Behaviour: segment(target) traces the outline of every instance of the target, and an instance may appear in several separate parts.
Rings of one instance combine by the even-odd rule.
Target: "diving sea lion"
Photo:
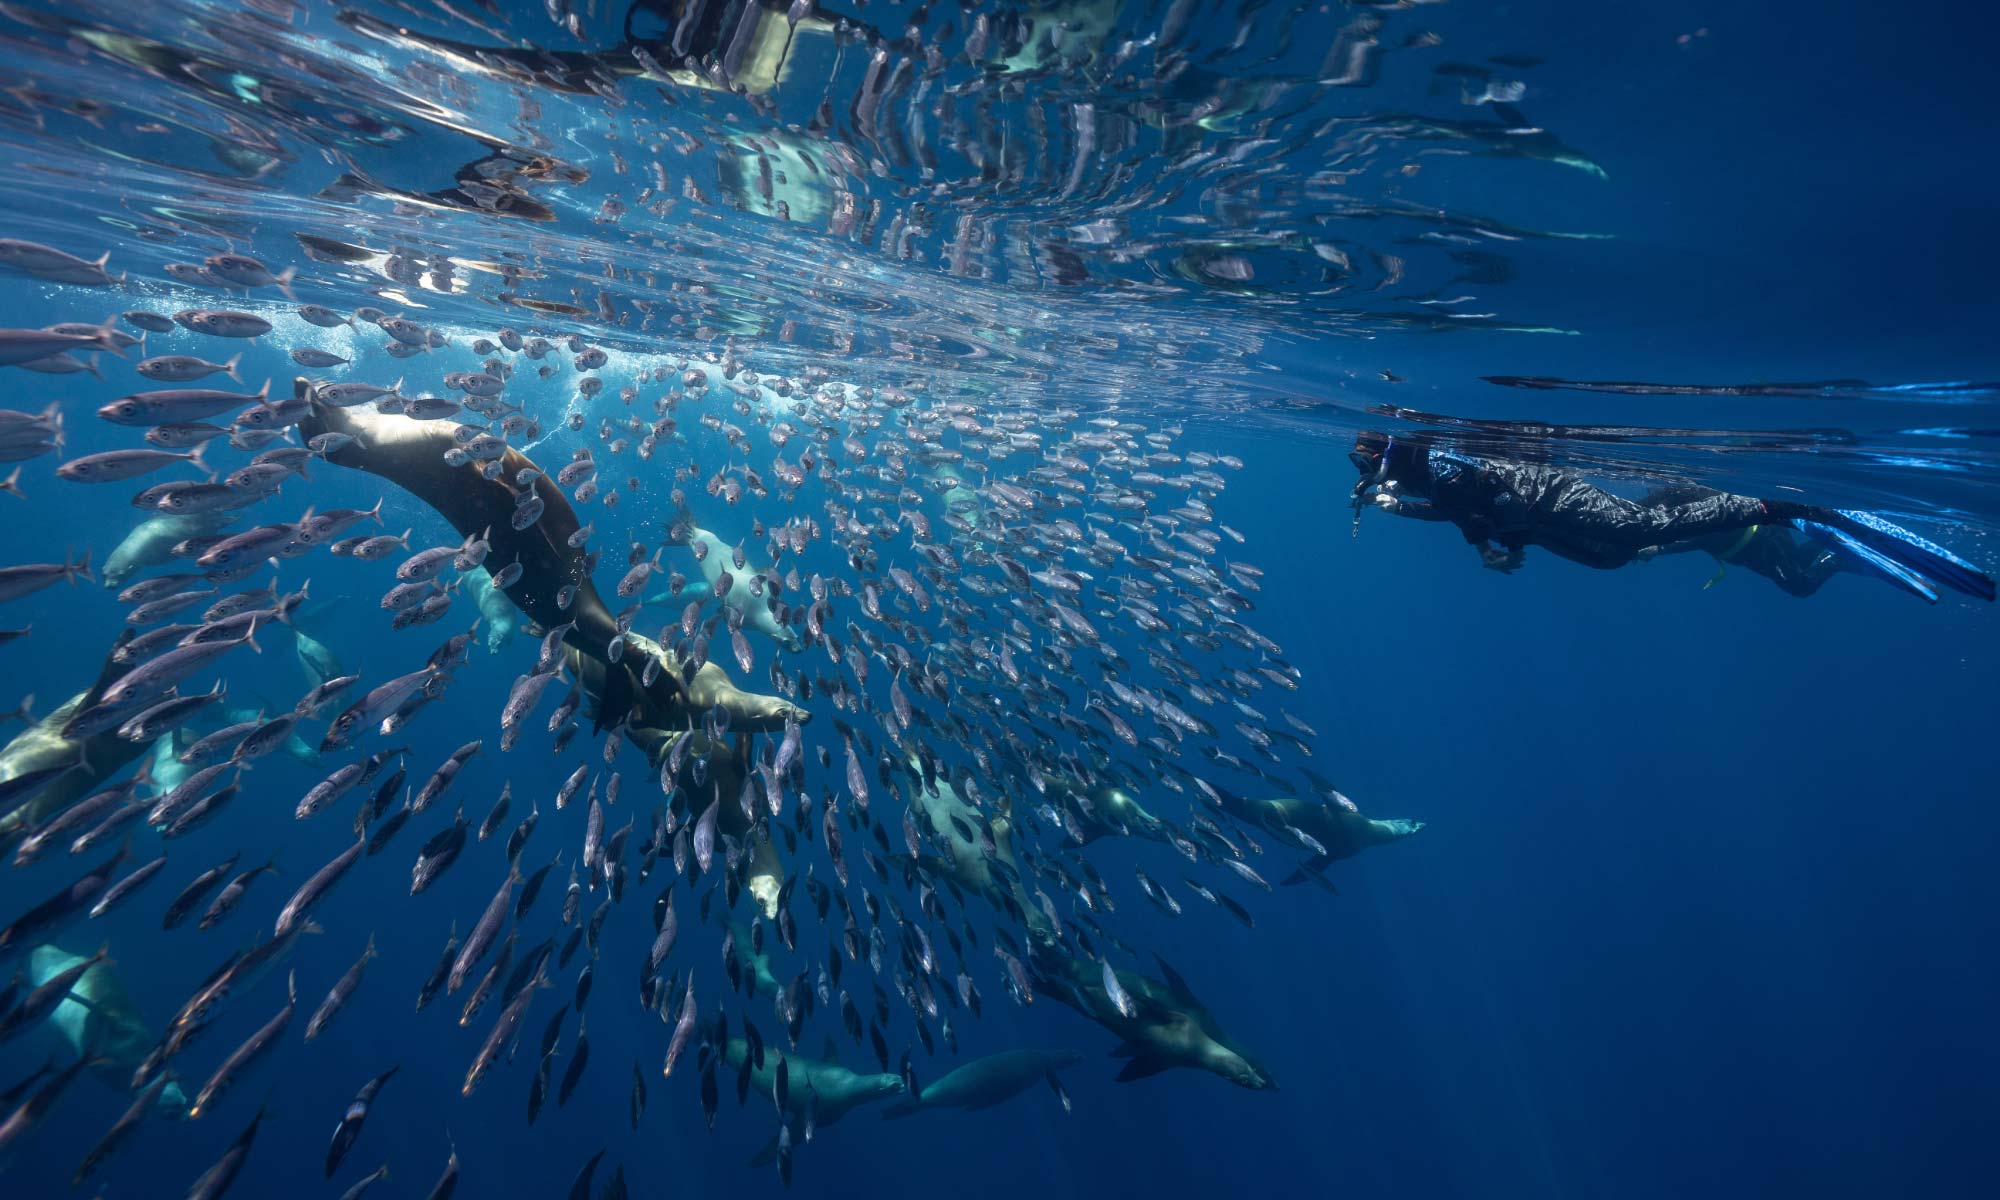
[[[464,577],[470,587],[482,618],[486,623],[486,645],[489,653],[497,653],[510,643],[518,630],[519,622],[516,610],[505,594],[493,586],[491,574],[482,567],[466,573]]]
[[[1315,875],[1332,861],[1351,857],[1368,848],[1407,838],[1424,828],[1424,822],[1410,819],[1370,819],[1348,804],[1314,803],[1292,797],[1249,799],[1223,793],[1223,808],[1239,820],[1282,838],[1291,830],[1303,832],[1324,847],[1326,853],[1309,858],[1298,875],[1283,881],[1287,883],[1305,882],[1305,875]]]
[[[907,1091],[901,1076],[886,1073],[858,1074],[835,1061],[833,1040],[829,1037],[821,1061],[766,1045],[761,1064],[752,1063],[751,1090],[765,1096],[773,1095],[776,1069],[781,1056],[787,1065],[788,1083],[784,1119],[789,1123],[802,1122],[811,1102],[816,1128],[826,1128],[857,1107]],[[749,1050],[742,1037],[731,1037],[726,1044],[722,1059],[731,1072],[741,1069]],[[753,1160],[753,1165],[768,1161],[775,1153],[775,1141]]]
[[[734,935],[735,950],[749,985],[748,995],[776,996],[783,985],[776,975],[773,967],[770,942],[761,951],[755,948],[755,939],[749,922],[736,918],[727,910],[722,910],[718,921],[726,931]]]
[[[322,753],[317,745],[305,738],[294,729],[286,735],[282,747],[287,754],[298,762],[308,765],[319,765],[322,760]],[[263,719],[270,714],[285,711],[279,706],[271,704],[260,696],[260,708],[228,708],[223,711],[221,723],[216,725],[217,729],[244,722]],[[169,749],[176,755],[190,743],[171,738],[161,739],[177,743]],[[175,732],[185,736],[188,727],[184,726]],[[176,757],[173,765],[180,766]]]
[[[570,623],[563,642],[603,668],[597,690],[599,728],[615,727],[642,708],[647,722],[664,729],[686,729],[690,701],[700,708],[701,672],[683,689],[676,661],[651,639],[621,632],[588,573],[585,551],[568,543],[581,526],[569,501],[552,477],[516,449],[503,449],[498,476],[488,480],[473,461],[454,467],[444,456],[457,447],[453,423],[419,421],[367,407],[337,408],[314,401],[299,431],[307,440],[327,432],[346,434],[355,440],[327,457],[332,463],[382,476],[431,506],[465,537],[486,536],[490,544],[488,563],[521,564],[521,577],[503,591],[523,614],[546,630]],[[783,700],[732,717],[732,728],[781,728],[787,714],[804,723],[810,715]],[[540,517],[519,531],[513,527],[517,496],[515,484],[524,470],[533,472],[532,495],[544,505]],[[643,664],[653,657],[667,660],[650,685],[643,682]],[[569,584],[577,589],[567,609],[558,604],[558,594]],[[310,395],[310,382],[301,377],[293,384],[297,398]],[[614,664],[607,648],[622,637],[625,651]],[[707,687],[719,687],[711,674]]]
[[[92,1070],[121,1093],[130,1089],[133,1072],[144,1062],[158,1042],[158,1034],[147,1025],[109,963],[101,963],[83,972],[66,998],[49,1014],[48,1023],[67,1040],[76,1056],[92,1055],[100,1059]],[[28,957],[28,986],[37,986],[81,963],[84,959],[51,943],[36,947]],[[189,1102],[177,1082],[169,1081],[159,1095],[159,1111],[177,1117],[185,1115]]]
[[[106,689],[125,673],[126,667],[107,656],[93,685],[85,691],[77,693],[0,749],[0,782],[21,778],[40,770],[71,765],[71,769],[51,781],[18,811],[0,817],[0,843],[26,830],[94,790],[144,751],[146,744],[132,742],[109,730],[78,741],[64,736],[63,728],[76,716],[96,704]],[[114,651],[132,636],[128,630],[114,647]]]
[[[1228,1038],[1212,1015],[1165,960],[1156,958],[1167,982],[1163,983],[1131,971],[1114,970],[1115,977],[1132,1009],[1131,1016],[1122,1010],[1103,981],[1103,963],[1039,946],[1030,963],[1038,988],[1124,1039],[1112,1054],[1130,1059],[1117,1078],[1121,1083],[1143,1078],[1176,1066],[1206,1070],[1245,1088],[1263,1091],[1277,1087],[1267,1071]]]
[[[99,572],[99,578],[105,587],[114,589],[123,588],[137,571],[174,561],[172,547],[186,539],[216,532],[231,523],[236,515],[232,513],[163,514],[147,518],[134,527],[106,558]]]
[[[150,749],[148,763],[145,769],[155,797],[173,790],[195,771],[196,767],[179,761],[178,755],[190,745],[192,740],[187,728],[181,728],[163,735],[155,741]]]
[[[773,721],[782,726],[786,712],[800,712],[781,698],[740,691],[726,673],[710,663],[698,670],[688,687],[689,709],[661,710],[642,697],[618,727],[654,768],[663,765],[683,738],[689,741],[672,797],[681,821],[692,823],[712,798],[728,798],[717,805],[718,832],[746,843],[751,864],[742,881],[768,920],[775,918],[785,870],[766,826],[752,829],[737,798],[749,766],[750,744],[746,735],[715,741],[697,727],[693,712],[705,712],[719,704],[731,717],[731,730],[771,729]],[[604,688],[622,677],[606,671],[606,665],[565,646],[565,663],[585,696],[587,714],[599,713]],[[653,646],[672,670],[677,656],[636,635],[627,636]],[[695,783],[695,760],[700,759],[705,772],[705,782]]]
[[[1084,844],[1106,836],[1132,836],[1154,841],[1168,841],[1167,824],[1144,807],[1135,796],[1117,786],[1092,784],[1070,775],[1044,773],[1051,798],[1066,801],[1069,820],[1066,825]]]
[[[712,587],[704,580],[693,580],[685,583],[678,593],[670,591],[657,592],[644,598],[642,604],[648,606],[663,606],[681,608],[693,601],[705,601],[712,596]]]
[[[780,697],[739,690],[727,672],[712,662],[704,663],[680,691],[637,690],[621,695],[619,690],[633,688],[637,681],[628,673],[572,646],[565,648],[566,664],[589,700],[588,710],[599,728],[616,727],[622,720],[627,736],[657,766],[675,738],[700,723],[700,716],[719,705],[729,714],[731,731],[769,731],[783,728],[787,715],[804,725],[811,715]],[[679,656],[645,636],[628,632],[626,658],[656,656],[663,660],[662,676],[681,677]]]
[[[976,1111],[996,1106],[1049,1077],[1055,1072],[1083,1060],[1077,1052],[1021,1049],[1000,1052],[968,1062],[922,1088],[921,1095],[908,1098],[883,1111],[883,1119],[896,1119],[924,1111],[947,1108]]]
[[[945,852],[942,859],[925,858],[924,864],[930,872],[951,879],[967,891],[983,896],[998,909],[1019,917],[1038,938],[1053,935],[1047,918],[1025,891],[1012,842],[1012,822],[1004,796],[990,815],[966,801],[947,778],[938,775],[928,789],[913,759],[910,765],[910,795],[918,799],[914,806],[918,817],[930,827],[933,842]],[[977,833],[983,824],[990,834],[994,848],[990,856]]]
[[[752,582],[755,576],[774,577],[770,567],[760,567],[746,558],[744,568],[734,567],[734,548],[713,533],[696,525],[683,513],[683,520],[686,524],[686,544],[692,553],[697,544],[703,548],[697,563],[705,576],[709,594],[717,596],[724,607],[742,613],[744,626],[762,633],[788,650],[795,651],[802,649],[802,640],[797,630],[778,622],[766,597],[753,593]],[[732,578],[726,592],[719,591],[721,577],[726,570]]]
[[[505,449],[499,478],[487,480],[472,461],[453,467],[444,456],[457,447],[453,422],[421,422],[400,414],[382,414],[370,406],[339,408],[315,400],[299,431],[306,441],[325,433],[343,433],[356,440],[327,456],[332,463],[382,476],[433,508],[464,536],[485,535],[490,543],[488,561],[504,564],[520,561],[523,575],[505,592],[530,619],[547,629],[574,621],[564,641],[587,654],[601,659],[617,633],[614,620],[583,567],[584,551],[566,543],[579,526],[573,509],[553,479],[515,449]],[[541,518],[521,531],[511,525],[517,507],[514,481],[524,469],[536,472],[532,493],[545,505]],[[556,594],[571,582],[578,588],[569,610],[559,607]],[[308,379],[295,379],[295,399],[312,394]]]
[[[962,475],[950,468],[939,468],[933,475],[933,486],[941,491],[941,498],[946,510],[975,528],[984,522],[983,502],[973,487]]]
[[[293,620],[287,627],[294,638],[296,658],[311,687],[317,687],[346,673],[337,655],[327,646],[303,628],[299,617],[295,614]]]

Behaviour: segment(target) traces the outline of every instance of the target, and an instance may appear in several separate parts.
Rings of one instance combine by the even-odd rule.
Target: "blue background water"
[[[1873,582],[1844,578],[1797,602],[1739,571],[1704,591],[1713,564],[1693,557],[1598,574],[1535,554],[1512,578],[1481,570],[1450,530],[1372,518],[1349,539],[1344,462],[1280,432],[1194,426],[1188,442],[1237,454],[1253,465],[1233,479],[1220,515],[1250,535],[1245,557],[1267,569],[1256,624],[1284,644],[1306,681],[1291,707],[1322,732],[1314,765],[1375,816],[1416,816],[1430,825],[1417,839],[1341,864],[1341,893],[1242,894],[1258,917],[1251,933],[1205,905],[1169,924],[1131,895],[1116,914],[1128,941],[1162,949],[1283,1089],[1246,1093],[1204,1074],[1112,1084],[1110,1037],[1068,1010],[1042,1000],[1021,1012],[987,986],[987,1017],[958,1022],[965,1055],[1021,1045],[1075,1048],[1087,1059],[1064,1075],[1076,1109],[1066,1116],[1040,1088],[988,1114],[937,1114],[886,1125],[863,1109],[799,1152],[797,1189],[849,1195],[1187,1194],[1337,1188],[1350,1195],[1968,1194],[1994,1175],[2000,1055],[1987,1000],[1995,993],[2000,884],[1990,870],[1999,775],[1986,752],[2000,658],[1991,612],[1958,602],[1928,608]],[[1524,414],[1475,374],[1533,372],[1698,379],[1991,376],[1980,200],[1995,171],[1970,153],[1988,106],[1981,94],[1979,44],[1950,12],[1892,22],[1866,6],[1819,7],[1805,19],[1672,7],[1512,6],[1506,28],[1540,30],[1556,86],[1537,113],[1592,150],[1611,178],[1539,200],[1574,207],[1571,223],[1621,237],[1545,253],[1509,301],[1587,336],[1544,340],[1499,335],[1337,345],[1299,354],[1302,380],[1388,365],[1413,380],[1394,400],[1429,408]],[[461,1195],[562,1195],[577,1164],[609,1144],[640,1194],[775,1193],[775,1173],[742,1166],[772,1125],[758,1097],[703,1130],[692,1073],[658,1075],[665,1030],[630,1001],[653,887],[636,887],[613,914],[590,1008],[592,1061],[580,1096],[521,1125],[535,1037],[569,993],[574,962],[527,1020],[529,1048],[468,1101],[457,1086],[491,1012],[464,1031],[456,1000],[412,1018],[409,1006],[455,918],[463,926],[490,894],[502,867],[497,843],[474,846],[443,883],[413,901],[403,881],[417,844],[448,817],[449,802],[365,862],[323,908],[328,931],[296,956],[304,1010],[277,1056],[208,1118],[187,1128],[151,1124],[106,1174],[105,1195],[177,1194],[225,1145],[267,1091],[273,1114],[237,1195],[279,1195],[293,1168],[316,1175],[327,1135],[367,1077],[401,1063],[332,1193],[387,1159],[396,1179],[379,1194],[421,1194],[442,1167],[448,1132],[466,1165]],[[103,930],[155,1021],[343,840],[348,811],[295,823],[289,809],[318,773],[277,755],[258,763],[230,821],[173,848],[173,868]],[[538,734],[504,758],[494,752],[493,710],[526,649],[474,656],[448,701],[410,730],[416,781],[453,745],[488,738],[453,789],[475,821],[510,777],[518,813],[544,796],[544,822],[522,859],[575,847],[576,814],[545,810],[576,757],[550,759]],[[118,608],[91,589],[45,593],[32,608],[36,633],[3,649],[11,688],[48,702],[81,685]],[[438,627],[384,636],[374,604],[386,573],[313,562],[315,597],[351,597],[324,618],[322,638],[371,674],[404,669],[471,615],[464,602]],[[261,882],[245,912],[205,935],[186,927],[162,938],[156,915],[180,879],[237,848],[276,847],[284,873]],[[10,524],[9,561],[42,561],[89,541],[101,552],[130,515],[125,488],[93,491],[24,473],[36,499],[59,495],[62,526]],[[15,1195],[65,1192],[72,1167],[124,1098],[87,1080],[6,1178]],[[373,930],[383,951],[352,1006],[310,1047],[298,1041],[306,1015]],[[280,1003],[274,979],[191,1052],[203,1069]],[[68,878],[65,860],[0,877],[8,916]],[[13,376],[15,408],[105,391],[88,380]],[[1092,853],[1114,887],[1143,861],[1173,875],[1160,847],[1101,846]],[[281,637],[254,668],[280,704],[303,688]],[[321,506],[373,502],[362,482],[325,469],[310,498]],[[1820,424],[1825,414],[1769,403],[1731,413],[1740,425]],[[683,933],[708,1008],[720,976],[710,938]],[[0,292],[0,325],[42,324],[37,292]],[[652,1093],[643,1130],[631,1133],[625,1109],[635,1057]],[[1567,401],[1595,420],[1663,413],[1599,397]],[[41,1042],[0,1047],[10,1083],[45,1052]],[[290,377],[279,348],[254,350],[252,383]],[[646,771],[628,749],[628,809],[650,808]],[[122,444],[72,419],[72,454]],[[403,501],[414,546],[448,532]],[[536,911],[549,926],[560,901],[560,868]],[[1712,36],[1683,51],[1673,38],[1707,24]]]

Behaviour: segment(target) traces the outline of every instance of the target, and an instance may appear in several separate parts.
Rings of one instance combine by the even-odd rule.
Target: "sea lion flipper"
[[[634,707],[636,690],[630,669],[607,669],[604,673],[604,691],[597,701],[593,732],[599,733],[626,723]]]
[[[1148,1077],[1170,1068],[1174,1064],[1156,1055],[1145,1054],[1131,1058],[1116,1077],[1116,1082],[1129,1082]]]
[[[1201,1003],[1193,994],[1185,979],[1156,952],[1155,959],[1162,972],[1164,982],[1177,999],[1191,1006],[1197,1006]]]
[[[75,711],[79,713],[87,711],[99,703],[105,690],[126,672],[128,666],[117,661],[117,654],[135,635],[135,630],[127,626],[115,641],[101,664],[99,673],[86,695]]]

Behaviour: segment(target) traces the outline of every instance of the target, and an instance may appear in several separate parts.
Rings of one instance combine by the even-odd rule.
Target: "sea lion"
[[[192,743],[192,738],[186,728],[171,731],[157,739],[149,749],[148,765],[144,768],[154,797],[165,794],[177,787],[198,768],[193,765],[182,763],[177,756]]]
[[[76,694],[0,748],[0,782],[21,778],[39,770],[70,765],[71,769],[51,781],[20,809],[0,817],[0,844],[7,841],[94,790],[147,749],[145,743],[132,742],[109,730],[78,741],[64,736],[63,729],[76,715],[97,704],[104,690],[124,674],[127,668],[107,656],[92,687]],[[131,636],[129,629],[114,647],[113,652]]]
[[[282,747],[289,756],[305,765],[319,765],[322,761],[322,752],[313,742],[309,741],[294,729],[286,735]],[[260,708],[227,708],[222,714],[222,721],[215,725],[216,729],[244,722],[263,719],[271,714],[283,712],[283,708],[271,704],[259,696]],[[162,741],[175,741],[171,752],[176,755],[190,743],[183,739],[187,737],[188,727],[184,726],[177,733],[180,738],[163,738]]]
[[[1424,822],[1410,819],[1368,819],[1348,802],[1341,804],[1314,803],[1293,797],[1249,799],[1223,793],[1223,807],[1231,816],[1286,840],[1293,829],[1306,834],[1326,850],[1324,855],[1316,854],[1306,860],[1297,874],[1283,882],[1290,884],[1305,882],[1308,875],[1315,876],[1331,862],[1358,854],[1365,849],[1409,837],[1424,828]]]
[[[742,698],[717,667],[705,682],[700,671],[684,688],[677,659],[649,638],[621,632],[588,573],[586,551],[569,543],[581,526],[568,499],[549,474],[511,446],[499,455],[499,475],[488,480],[473,461],[454,466],[445,456],[458,448],[452,422],[425,422],[367,407],[336,408],[314,400],[299,432],[308,440],[328,432],[348,435],[355,440],[328,455],[329,462],[382,476],[431,506],[465,537],[485,536],[490,544],[488,563],[521,564],[521,575],[503,592],[528,619],[546,630],[569,624],[564,643],[602,668],[596,695],[599,729],[630,722],[666,730],[689,728],[689,711],[707,711],[702,694],[726,692]],[[788,714],[803,723],[810,714],[780,699],[768,698],[767,704],[742,704],[731,712],[733,729],[781,728]],[[513,524],[517,506],[516,482],[525,470],[532,473],[531,491],[544,507],[539,518],[518,531]],[[650,685],[644,682],[644,664],[652,657],[666,660]],[[310,396],[311,383],[301,377],[293,383],[296,398]],[[572,584],[576,591],[567,609],[559,603],[559,593]],[[607,648],[622,638],[625,648],[615,664]]]
[[[466,573],[463,578],[471,590],[482,619],[486,623],[485,643],[489,653],[497,653],[512,641],[519,628],[518,613],[505,594],[493,586],[491,574],[482,567]]]
[[[685,583],[678,592],[666,591],[658,592],[645,597],[641,603],[647,606],[657,606],[672,607],[678,609],[693,601],[707,601],[712,595],[712,587],[704,580],[693,580]]]
[[[1215,1019],[1174,969],[1156,955],[1165,983],[1129,970],[1113,971],[1131,1009],[1130,1016],[1113,1000],[1103,978],[1104,964],[1092,959],[1066,955],[1045,944],[1037,947],[1030,965],[1038,989],[1075,1009],[1123,1039],[1111,1054],[1130,1059],[1117,1077],[1121,1083],[1143,1078],[1176,1066],[1206,1070],[1249,1090],[1274,1090],[1276,1085],[1267,1071],[1228,1038]]]
[[[1055,1072],[1083,1060],[1077,1052],[1018,1049],[996,1053],[968,1062],[922,1088],[921,1094],[903,1100],[883,1111],[883,1119],[897,1119],[923,1111],[950,1108],[978,1111],[998,1105],[1051,1076]]]
[[[717,596],[724,607],[742,613],[744,627],[762,633],[788,650],[797,652],[804,644],[798,631],[778,621],[767,598],[769,594],[759,595],[753,592],[753,579],[758,576],[775,577],[775,573],[770,567],[760,567],[746,557],[744,568],[734,567],[734,547],[711,532],[696,525],[684,511],[682,518],[686,544],[692,553],[700,546],[697,562],[706,580],[709,595]],[[730,574],[730,585],[725,593],[718,591],[724,572]]]
[[[158,1041],[158,1034],[148,1026],[109,963],[101,963],[83,972],[66,998],[48,1016],[48,1024],[69,1043],[75,1055],[94,1055],[100,1060],[92,1070],[121,1093],[130,1089],[133,1072],[145,1061]],[[33,988],[83,962],[84,958],[51,943],[36,947],[28,957],[28,985]],[[169,1081],[161,1092],[158,1103],[160,1112],[177,1118],[185,1115],[189,1102],[177,1082]]]
[[[725,931],[733,935],[736,954],[748,984],[748,996],[776,996],[784,984],[776,976],[771,955],[771,943],[767,941],[763,950],[758,950],[755,945],[756,940],[749,922],[735,917],[725,910],[720,915],[719,922]]]
[[[966,890],[984,897],[997,909],[1018,916],[1039,939],[1054,934],[1047,919],[1022,886],[1020,869],[1012,844],[1011,809],[1003,796],[988,813],[967,802],[948,779],[940,774],[927,785],[913,758],[909,765],[910,796],[914,797],[913,812],[930,827],[932,843],[944,851],[943,858],[924,857],[923,866],[928,873],[950,879]],[[983,825],[990,835],[993,849],[990,855],[978,834]]]
[[[347,673],[333,650],[304,629],[300,617],[295,613],[292,620],[286,627],[293,637],[296,658],[311,687],[316,687]]]
[[[169,563],[175,559],[172,547],[186,539],[216,532],[230,524],[236,514],[222,513],[163,514],[148,517],[134,527],[108,555],[99,571],[99,579],[106,588],[122,588],[140,570]]]
[[[933,487],[940,491],[942,502],[947,511],[975,528],[984,522],[984,507],[982,499],[972,485],[953,468],[941,467],[932,474]]]
[[[788,1084],[784,1119],[798,1134],[810,1103],[817,1129],[829,1127],[855,1108],[907,1091],[903,1079],[897,1075],[884,1073],[858,1074],[836,1061],[833,1040],[827,1037],[823,1059],[816,1060],[766,1044],[760,1065],[753,1060],[750,1089],[759,1095],[772,1096],[777,1065],[781,1059],[787,1063]],[[724,1047],[723,1062],[732,1074],[741,1069],[749,1050],[746,1040],[732,1036]],[[775,1156],[775,1139],[751,1163],[758,1166]]]
[[[1071,775],[1044,773],[1051,799],[1065,801],[1067,820],[1064,825],[1085,844],[1105,836],[1132,836],[1154,841],[1168,841],[1168,824],[1144,807],[1132,794],[1117,786],[1093,784]]]
[[[620,730],[654,768],[665,764],[682,738],[688,740],[671,800],[682,823],[692,823],[712,799],[727,798],[717,805],[717,832],[740,841],[746,840],[751,862],[742,882],[768,920],[776,916],[778,894],[784,879],[783,865],[765,825],[752,830],[737,798],[750,765],[750,738],[733,730],[766,728],[773,713],[781,724],[787,704],[783,699],[740,691],[722,669],[706,663],[695,675],[688,688],[692,710],[661,711],[643,701],[629,710]],[[604,687],[620,678],[602,663],[565,646],[565,663],[584,695],[586,714],[598,714]],[[718,704],[731,715],[732,736],[712,741],[690,712],[705,712]],[[678,661],[671,651],[659,650],[667,664]],[[701,760],[702,782],[696,782],[696,760]]]

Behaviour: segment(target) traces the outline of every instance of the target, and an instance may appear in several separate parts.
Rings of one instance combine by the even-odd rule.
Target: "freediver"
[[[1665,553],[1704,550],[1770,578],[1795,595],[1810,594],[1837,569],[1872,574],[1934,603],[1941,585],[1990,602],[1996,597],[1994,580],[1959,557],[1874,514],[1684,487],[1654,493],[1641,502],[1619,497],[1565,470],[1521,461],[1476,457],[1434,445],[1427,436],[1359,433],[1349,457],[1360,475],[1352,494],[1356,517],[1369,504],[1395,515],[1456,525],[1487,567],[1507,574],[1521,567],[1530,544],[1587,566],[1608,570]]]

